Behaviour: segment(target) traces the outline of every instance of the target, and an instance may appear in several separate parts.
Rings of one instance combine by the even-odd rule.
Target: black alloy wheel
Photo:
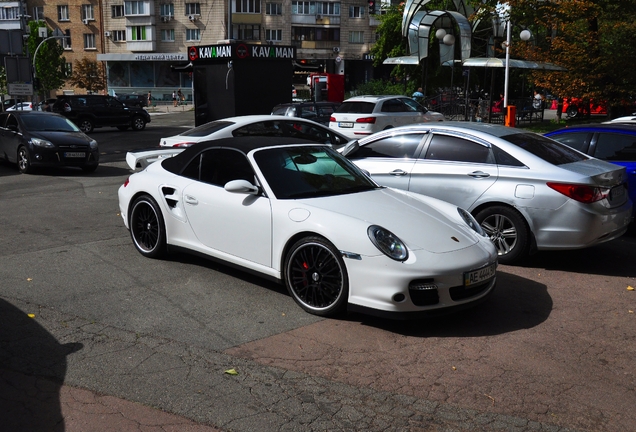
[[[135,116],[132,120],[131,125],[133,130],[137,131],[141,131],[142,130],[146,127],[146,123],[144,119],[140,116]]]
[[[528,253],[530,244],[529,241],[529,230],[522,216],[516,210],[503,206],[493,206],[480,211],[475,217],[478,222],[493,243],[498,253],[498,261],[503,264],[509,264],[522,258]]]
[[[348,276],[344,262],[337,249],[323,238],[313,236],[304,238],[293,245],[286,256],[284,268],[284,277],[286,286],[291,296],[305,311],[318,316],[332,316],[344,310],[348,300]]]
[[[19,146],[17,154],[17,160],[19,171],[24,174],[28,174],[34,172],[31,164],[30,157],[28,150],[25,146]]]
[[[94,127],[93,123],[90,119],[84,118],[79,121],[78,126],[81,131],[87,134],[93,131]]]
[[[165,255],[166,249],[166,232],[162,214],[155,200],[149,196],[145,195],[135,199],[130,208],[130,213],[129,224],[132,240],[137,250],[143,255],[150,258],[159,258]]]

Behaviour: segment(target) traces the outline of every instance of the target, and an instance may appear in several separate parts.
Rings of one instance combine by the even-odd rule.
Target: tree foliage
[[[72,74],[68,81],[70,84],[80,88],[86,89],[89,93],[100,91],[106,89],[106,77],[102,66],[97,62],[87,58],[83,58],[75,62]]]
[[[43,21],[29,21],[29,35],[27,43],[28,51],[33,59],[35,55],[35,75],[39,84],[35,90],[47,93],[60,88],[64,85],[65,75],[65,59],[62,55],[64,50],[57,39],[51,39],[43,43],[45,38],[40,37],[38,29],[41,27],[47,28],[47,37],[51,36],[52,32]]]

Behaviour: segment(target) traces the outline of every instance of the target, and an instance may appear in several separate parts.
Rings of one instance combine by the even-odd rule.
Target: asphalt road
[[[42,170],[35,175],[21,175],[10,165],[0,163],[0,317],[0,367],[29,377],[45,377],[51,385],[49,399],[34,398],[32,412],[55,408],[59,385],[64,384],[141,403],[225,430],[247,431],[336,430],[393,431],[527,431],[622,431],[635,430],[636,290],[636,234],[632,232],[612,242],[579,251],[537,254],[518,266],[500,266],[497,290],[489,301],[463,314],[421,321],[395,322],[353,314],[340,319],[321,319],[302,312],[281,286],[200,258],[177,254],[163,261],[145,259],[135,251],[119,214],[116,191],[130,173],[123,162],[126,150],[156,146],[160,138],[192,125],[191,113],[155,116],[144,132],[101,129],[91,135],[99,141],[103,162],[94,174],[71,169]],[[0,389],[0,400],[9,387],[6,381]]]

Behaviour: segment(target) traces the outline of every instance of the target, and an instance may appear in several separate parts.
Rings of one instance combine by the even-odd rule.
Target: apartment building
[[[296,0],[229,0],[230,11],[227,2],[206,0],[26,0],[26,10],[30,11],[30,19],[43,19],[51,29],[59,29],[70,36],[64,43],[67,66],[71,71],[75,60],[86,57],[103,62],[108,79],[108,92],[145,94],[150,90],[155,97],[171,99],[172,91],[181,88],[186,97],[191,98],[191,75],[187,70],[187,48],[191,46],[215,44],[222,40],[235,39],[252,43],[290,45],[297,47],[297,58],[295,62],[296,82],[302,83],[309,72],[324,72],[344,74],[347,87],[373,78],[373,69],[369,51],[375,40],[378,21],[375,15],[369,13],[370,0],[316,1]],[[61,91],[69,92],[82,90],[64,87]]]

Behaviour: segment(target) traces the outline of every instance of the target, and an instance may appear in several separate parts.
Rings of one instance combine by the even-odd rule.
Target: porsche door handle
[[[482,171],[475,171],[467,174],[470,176],[474,178],[485,178],[490,177],[490,174]]]
[[[194,197],[187,195],[186,196],[185,194],[184,199],[187,204],[196,205],[198,204],[198,200]]]
[[[405,171],[400,169],[397,169],[389,173],[390,175],[395,176],[403,176],[409,174]]]

